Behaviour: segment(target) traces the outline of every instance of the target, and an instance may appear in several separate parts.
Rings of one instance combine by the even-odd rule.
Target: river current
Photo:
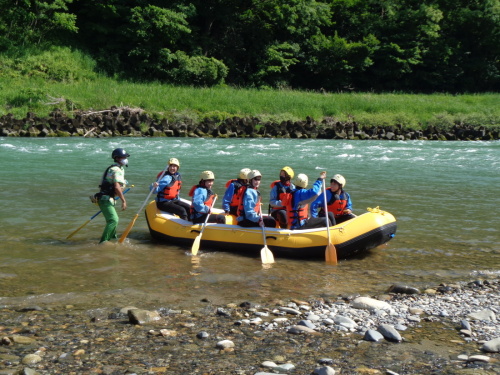
[[[266,139],[121,138],[97,139],[75,138],[0,138],[0,224],[0,304],[77,304],[82,307],[123,305],[191,307],[203,299],[220,303],[296,298],[305,299],[351,294],[371,295],[381,293],[395,282],[420,288],[500,274],[500,219],[498,214],[500,181],[500,142],[366,141]],[[268,207],[269,183],[278,178],[280,168],[288,164],[298,173],[307,173],[311,182],[324,170],[331,176],[339,172],[347,179],[346,190],[351,194],[355,214],[361,214],[369,207],[378,207],[392,213],[399,223],[396,237],[387,244],[373,250],[364,257],[340,261],[337,266],[330,266],[319,260],[310,261],[276,258],[276,262],[271,268],[263,268],[259,259],[225,252],[200,250],[198,261],[193,261],[189,249],[152,241],[142,211],[124,244],[97,245],[105,222],[100,214],[68,241],[66,237],[99,210],[87,197],[96,192],[103,171],[111,162],[111,150],[120,146],[131,154],[125,178],[134,186],[127,196],[129,208],[120,214],[119,234],[123,231],[143,204],[149,192],[149,185],[172,156],[180,160],[184,186],[180,196],[186,198],[190,187],[198,182],[199,172],[209,169],[215,173],[214,191],[222,197],[226,181],[235,177],[241,168],[259,169],[264,177],[261,185],[264,207]]]

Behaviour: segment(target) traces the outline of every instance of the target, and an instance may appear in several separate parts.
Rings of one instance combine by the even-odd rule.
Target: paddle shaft
[[[192,246],[192,255],[197,255],[199,248],[201,240],[201,238],[207,224],[208,220],[210,216],[210,212],[208,212],[206,217],[201,230],[199,234],[195,239]],[[213,208],[217,199],[217,195],[215,195],[214,199],[210,208],[211,209]]]
[[[326,183],[324,178],[323,181],[323,186],[324,204],[325,218],[325,222],[327,233],[328,243],[326,247],[325,254],[325,261],[329,264],[337,265],[337,254],[335,246],[332,244],[330,236],[330,229],[329,224],[330,226],[328,215],[327,199],[326,188]]]
[[[136,220],[138,217],[140,213],[148,202],[149,199],[154,189],[151,189],[139,210],[138,209],[137,213],[129,224],[117,243],[123,243],[127,236],[130,231],[134,225]],[[168,163],[165,169],[164,169],[159,177],[156,182],[158,182],[162,179],[169,167]]]
[[[70,239],[73,236],[84,227],[92,220],[102,212],[100,209],[96,214],[95,214],[88,220],[82,225],[77,229],[69,235],[68,235],[66,239]],[[125,194],[132,188],[128,188],[122,193]],[[119,200],[121,198],[117,197],[116,196],[115,200]]]

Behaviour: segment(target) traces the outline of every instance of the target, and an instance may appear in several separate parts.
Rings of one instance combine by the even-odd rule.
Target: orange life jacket
[[[197,185],[195,185],[190,189],[189,196],[193,197],[194,195],[194,191],[199,187],[203,188],[207,190],[207,197],[204,203],[205,206],[211,207],[213,206],[213,202],[215,198],[215,195],[212,190],[210,190],[203,186]],[[192,216],[197,213],[198,213],[194,208],[193,204],[191,203],[190,211]]]
[[[282,201],[283,203],[283,199],[282,196],[285,194],[289,194],[291,190],[290,186],[283,186],[283,188],[278,190],[277,199]],[[270,188],[273,189],[276,187],[277,190],[278,188],[277,184],[281,182],[280,180],[275,180],[277,181],[273,181],[270,185]],[[274,207],[269,207],[273,210],[284,210],[287,208],[284,206],[278,206]]]
[[[299,205],[294,202],[294,192],[290,192],[288,193],[284,193],[281,199],[282,203],[284,203],[287,212],[288,224],[288,229],[295,228],[293,229],[300,228],[300,224],[302,220],[308,219],[308,204],[303,205]]]
[[[243,197],[243,193],[244,193],[246,189],[244,189],[245,185],[241,183],[238,179],[234,179],[227,181],[226,186],[227,189],[232,182],[234,185],[234,190],[232,198],[230,204],[229,203],[230,209],[230,213],[236,215],[238,208],[239,207]]]
[[[330,200],[327,203],[327,209],[328,211],[333,213],[335,218],[337,218],[343,215],[348,202],[346,199],[336,199],[336,195],[332,192]],[[331,191],[331,187],[326,189]],[[324,211],[323,207],[322,209],[321,207],[320,211]]]
[[[246,217],[245,214],[243,198],[248,188],[252,188],[244,185],[240,190],[243,190],[242,195],[237,211],[237,217],[241,216]],[[260,213],[261,211],[261,203],[260,205],[261,199],[261,195],[259,191],[257,189],[258,197],[254,210],[255,212]]]
[[[170,175],[172,178],[171,182],[161,191],[158,192],[157,196],[162,199],[166,199],[170,200],[177,199],[182,186],[182,182],[180,174],[172,175],[168,172],[164,174],[166,175]],[[158,178],[160,177],[162,172],[160,172],[157,177]]]

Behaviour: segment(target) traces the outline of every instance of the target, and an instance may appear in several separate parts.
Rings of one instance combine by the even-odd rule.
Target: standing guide
[[[123,190],[127,183],[125,176],[124,167],[128,166],[128,157],[131,157],[123,148],[118,148],[113,151],[111,156],[114,161],[114,163],[106,169],[102,177],[100,188],[100,192],[94,195],[95,200],[99,206],[106,220],[106,224],[100,242],[101,243],[118,238],[116,234],[116,230],[119,220],[115,207],[116,202],[115,197],[121,198],[121,207],[124,211],[127,207],[127,203],[123,193]]]

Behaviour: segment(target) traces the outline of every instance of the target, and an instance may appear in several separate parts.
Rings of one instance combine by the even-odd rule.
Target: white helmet
[[[201,171],[200,178],[202,180],[214,180],[214,173],[211,171],[203,171],[202,173]]]
[[[262,176],[260,172],[257,170],[252,170],[249,174],[248,172],[247,178],[250,180],[256,177],[260,177]]]
[[[179,168],[180,168],[180,164],[177,158],[170,158],[168,162],[168,165],[172,165],[171,164],[175,165]]]
[[[240,179],[248,179],[248,174],[252,171],[248,168],[244,168],[240,170],[238,177]]]
[[[345,178],[341,175],[339,174],[337,174],[333,176],[331,180],[335,180],[337,183],[341,185],[341,187],[345,187],[346,183],[346,182]]]
[[[308,184],[308,177],[306,174],[300,173],[295,178],[293,183],[298,187],[302,188],[306,188]]]

